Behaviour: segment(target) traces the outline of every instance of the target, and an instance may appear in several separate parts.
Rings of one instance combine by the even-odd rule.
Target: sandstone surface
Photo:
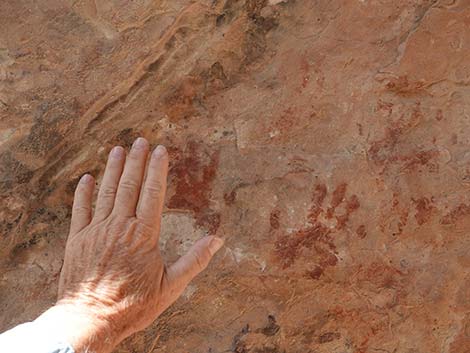
[[[162,143],[168,147],[172,159],[161,246],[168,262],[174,261],[196,238],[213,233],[226,239],[226,246],[177,303],[145,331],[126,340],[115,351],[121,353],[380,353],[470,353],[470,0],[137,0],[2,0],[0,4],[0,330],[33,319],[55,301],[74,188],[79,177],[87,171],[100,180],[107,154],[114,144],[129,146],[135,137],[144,136],[154,145]]]

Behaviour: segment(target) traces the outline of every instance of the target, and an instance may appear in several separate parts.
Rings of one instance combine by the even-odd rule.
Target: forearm
[[[58,304],[52,307],[35,320],[35,324],[43,330],[52,333],[63,341],[71,345],[76,353],[110,353],[119,342],[109,323],[98,315],[93,314],[90,310],[68,303],[70,304]]]

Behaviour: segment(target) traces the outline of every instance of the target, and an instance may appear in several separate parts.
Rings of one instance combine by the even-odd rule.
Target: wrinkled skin
[[[149,325],[178,298],[192,279],[207,266],[213,255],[224,244],[220,238],[206,237],[198,241],[185,256],[169,267],[163,262],[159,247],[160,224],[165,195],[168,166],[168,155],[164,146],[158,146],[151,154],[145,181],[144,177],[149,151],[148,141],[140,137],[135,142],[127,158],[124,149],[118,146],[111,151],[98,195],[94,214],[92,208],[92,197],[95,183],[93,177],[86,175],[81,179],[75,193],[70,232],[66,247],[64,262],[60,278],[57,304],[36,320],[55,327],[74,348],[76,353],[87,352],[105,353],[111,351],[123,339]]]

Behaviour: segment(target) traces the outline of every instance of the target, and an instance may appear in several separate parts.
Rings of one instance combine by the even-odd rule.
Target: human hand
[[[148,326],[179,297],[191,280],[207,266],[212,257],[224,243],[219,237],[205,237],[195,243],[189,252],[169,267],[164,264],[159,248],[160,225],[165,196],[168,167],[168,154],[163,146],[158,146],[151,155],[146,178],[144,178],[150,144],[145,139],[140,138],[135,141],[128,157],[122,147],[116,147],[111,151],[98,195],[94,214],[92,214],[92,197],[95,183],[93,177],[86,175],[81,178],[75,193],[70,232],[66,247],[64,261],[59,284],[59,299],[56,305],[38,319],[57,322],[62,333],[77,352],[108,353],[123,339]]]

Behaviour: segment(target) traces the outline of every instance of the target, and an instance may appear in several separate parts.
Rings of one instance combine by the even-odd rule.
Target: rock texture
[[[470,353],[470,5],[469,0],[172,0],[64,0],[0,1],[0,317],[0,330],[33,318],[54,302],[68,224],[74,186],[82,173],[89,172],[100,178],[108,151],[115,144],[129,145],[137,135],[169,147],[172,161],[161,247],[170,263],[196,239],[208,233],[225,237],[227,246],[180,300],[150,328],[124,342],[115,352],[268,353]]]

